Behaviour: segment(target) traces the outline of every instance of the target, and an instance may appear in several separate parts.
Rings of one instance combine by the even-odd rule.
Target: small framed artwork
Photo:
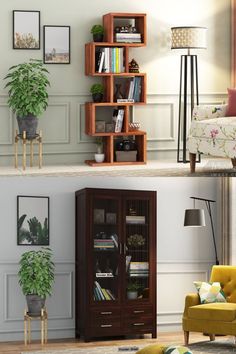
[[[105,222],[105,213],[104,209],[94,209],[94,224],[101,224]]]
[[[44,28],[44,64],[70,64],[70,26],[61,26],[46,25]]]
[[[32,11],[14,10],[13,13],[13,49],[21,49],[40,50],[40,11]]]
[[[39,196],[17,196],[17,244],[27,246],[34,245],[45,246],[49,245],[49,197]]]
[[[116,224],[116,213],[106,213],[106,223],[111,224]]]

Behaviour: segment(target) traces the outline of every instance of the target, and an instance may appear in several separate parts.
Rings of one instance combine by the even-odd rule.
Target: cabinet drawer
[[[153,326],[153,321],[151,317],[141,317],[138,319],[126,319],[125,322],[125,330],[129,333],[147,333],[152,332]]]
[[[120,318],[114,319],[116,318],[111,319],[107,318],[108,319],[103,318],[105,319],[99,319],[95,322],[91,323],[91,329],[94,334],[94,336],[101,335],[107,336],[108,335],[113,335],[120,334],[121,328],[121,323]]]
[[[120,319],[120,309],[111,309],[107,308],[109,309],[100,310],[96,309],[90,311],[90,316],[93,322],[99,322],[104,320],[115,319]]]
[[[125,318],[136,318],[147,317],[151,317],[152,315],[152,310],[153,310],[151,305],[149,306],[142,307],[140,306],[125,308],[125,310],[124,314]]]

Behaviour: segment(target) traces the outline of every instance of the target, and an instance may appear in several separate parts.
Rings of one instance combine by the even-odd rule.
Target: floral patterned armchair
[[[221,105],[206,105],[196,106],[193,111],[193,119],[188,140],[188,147],[190,155],[190,164],[191,172],[195,173],[196,155],[202,153],[208,155],[222,157],[227,157],[231,159],[234,168],[236,168],[236,117],[230,117],[226,116],[227,107],[226,103]]]

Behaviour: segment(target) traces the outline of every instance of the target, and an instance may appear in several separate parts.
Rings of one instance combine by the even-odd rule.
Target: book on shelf
[[[141,94],[141,88],[142,90],[141,83],[141,78],[140,76],[136,76],[130,80],[127,88],[128,92],[128,100],[133,100],[135,102],[140,102]]]
[[[126,223],[129,224],[145,224],[145,216],[129,215],[127,215],[126,218]]]
[[[111,234],[111,238],[114,243],[115,247],[118,248],[118,238],[117,234],[113,234],[112,236]]]
[[[143,261],[139,261],[141,262],[130,262],[130,270],[148,270],[149,268],[149,262]]]
[[[94,283],[94,297],[96,301],[102,301],[106,300],[107,301],[111,300],[115,300],[115,296],[112,293],[110,289],[108,289],[102,288],[100,284],[96,281]]]
[[[141,43],[141,34],[139,33],[116,33],[115,36],[115,41],[121,43]]]
[[[126,255],[126,271],[130,270],[129,269],[131,258],[131,256],[130,255]]]
[[[118,133],[122,131],[124,115],[124,109],[116,109],[113,111],[113,115],[112,119],[114,123],[115,127],[114,129],[115,133]]]
[[[114,47],[103,47],[105,48],[100,48],[96,51],[95,56],[95,71],[99,73],[121,73],[125,71],[124,62],[124,48]]]

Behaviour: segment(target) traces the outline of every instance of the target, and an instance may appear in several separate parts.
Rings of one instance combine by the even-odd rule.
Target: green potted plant
[[[51,295],[52,291],[52,287],[54,282],[54,264],[52,260],[52,252],[50,248],[42,248],[37,251],[34,250],[23,253],[19,262],[20,268],[18,273],[19,279],[19,283],[26,298],[28,308],[28,312],[32,315],[39,315],[41,311],[45,304],[45,300],[47,295]]]
[[[90,91],[92,95],[93,101],[96,102],[101,102],[103,98],[104,88],[102,84],[93,84],[90,89]]]
[[[96,138],[97,152],[95,154],[95,160],[97,163],[101,163],[104,162],[105,156],[105,154],[103,152],[103,139],[102,137],[98,137]]]
[[[140,287],[139,283],[136,281],[130,281],[127,286],[127,298],[131,300],[136,299],[137,299],[138,295],[138,291]]]
[[[48,97],[47,88],[50,84],[47,77],[48,71],[44,66],[41,60],[30,59],[30,61],[10,67],[7,76],[4,78],[7,82],[4,88],[8,88],[8,93],[9,97],[8,102],[9,106],[13,111],[16,114],[19,128],[20,135],[23,135],[23,131],[26,131],[26,136],[29,140],[36,136],[38,121],[37,117],[45,111],[48,105]]]
[[[101,25],[93,25],[92,29],[91,27],[91,32],[93,35],[93,41],[96,42],[103,42],[104,31],[104,27]]]

